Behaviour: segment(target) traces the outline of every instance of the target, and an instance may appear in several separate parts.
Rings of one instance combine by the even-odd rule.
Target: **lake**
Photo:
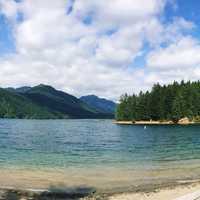
[[[137,186],[155,183],[165,183],[191,180],[200,178],[200,126],[197,125],[189,126],[162,125],[148,126],[145,130],[143,126],[116,125],[110,120],[30,120],[0,119],[0,186],[5,187],[46,188],[52,185],[59,185],[74,186],[85,185],[103,189],[129,188]]]

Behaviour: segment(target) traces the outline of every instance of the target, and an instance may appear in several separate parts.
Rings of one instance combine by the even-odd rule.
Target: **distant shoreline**
[[[189,125],[200,124],[199,122],[189,121],[182,121],[175,123],[172,121],[116,121],[118,120],[114,121],[115,124],[122,125]]]

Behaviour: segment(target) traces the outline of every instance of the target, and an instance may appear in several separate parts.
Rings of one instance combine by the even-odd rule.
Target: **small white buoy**
[[[148,127],[144,126],[144,130],[145,129]]]

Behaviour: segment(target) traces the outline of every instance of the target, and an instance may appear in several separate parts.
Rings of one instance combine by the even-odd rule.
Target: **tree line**
[[[130,120],[134,121],[141,120],[171,120],[175,122],[184,117],[187,117],[192,120],[199,120],[200,112],[200,81],[192,82],[189,81],[187,82],[182,81],[179,83],[175,81],[171,84],[162,86],[158,83],[152,87],[151,91],[141,92],[137,95],[135,94],[131,95],[125,94],[121,96],[120,101],[117,107],[116,112],[116,120]]]

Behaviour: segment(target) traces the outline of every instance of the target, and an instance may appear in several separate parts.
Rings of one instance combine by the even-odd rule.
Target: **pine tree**
[[[184,104],[184,100],[182,95],[179,93],[178,93],[173,102],[172,109],[172,119],[174,122],[178,122],[178,120],[182,118],[183,116],[184,118],[184,110],[183,110],[185,106]]]
[[[170,120],[177,121],[181,118],[186,117],[191,118],[189,119],[199,118],[200,114],[200,81],[194,82],[187,82],[181,81],[181,83],[174,81],[173,84],[166,85],[162,86],[159,84],[155,84],[150,92],[147,91],[146,93],[140,92],[138,96],[134,94],[130,96],[126,94],[121,97],[120,102],[117,109],[116,118],[123,120],[151,120],[149,119],[158,120]]]

